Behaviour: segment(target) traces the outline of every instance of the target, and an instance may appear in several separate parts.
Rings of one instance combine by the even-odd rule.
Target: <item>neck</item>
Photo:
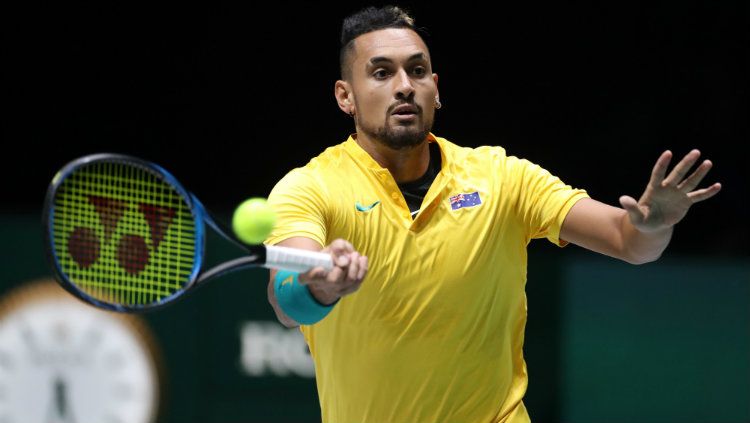
[[[427,170],[430,160],[430,155],[428,143],[426,140],[415,146],[396,150],[389,147],[375,140],[369,139],[365,134],[357,133],[355,140],[379,165],[389,170],[397,183],[401,183],[410,182],[419,179]]]

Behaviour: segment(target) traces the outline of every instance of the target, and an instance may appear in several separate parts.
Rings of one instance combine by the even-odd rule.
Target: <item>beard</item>
[[[426,139],[432,128],[432,121],[428,122],[424,122],[421,107],[417,106],[418,110],[418,116],[416,125],[412,126],[392,126],[389,118],[393,107],[389,109],[385,124],[383,127],[369,127],[362,122],[357,117],[357,126],[370,138],[394,150],[400,150],[413,147],[419,145]]]

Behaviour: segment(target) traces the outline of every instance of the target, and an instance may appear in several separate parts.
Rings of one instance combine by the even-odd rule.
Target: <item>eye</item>
[[[379,79],[380,80],[384,79],[388,76],[388,72],[384,69],[378,69],[372,74],[375,79]]]
[[[416,75],[418,76],[422,76],[426,75],[426,68],[422,66],[418,66],[414,68],[412,72]]]

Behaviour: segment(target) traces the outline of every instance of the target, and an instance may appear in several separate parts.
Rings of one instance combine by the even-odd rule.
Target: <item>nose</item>
[[[410,100],[414,96],[415,90],[411,80],[407,73],[404,69],[400,69],[395,78],[396,86],[396,98],[400,100]]]

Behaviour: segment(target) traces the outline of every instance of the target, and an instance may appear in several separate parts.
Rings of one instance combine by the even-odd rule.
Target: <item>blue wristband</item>
[[[286,315],[290,317],[300,324],[311,325],[318,322],[328,315],[337,302],[330,305],[324,305],[318,302],[311,294],[307,286],[299,284],[298,277],[300,273],[283,270],[277,270],[274,280],[275,295],[279,305]]]

